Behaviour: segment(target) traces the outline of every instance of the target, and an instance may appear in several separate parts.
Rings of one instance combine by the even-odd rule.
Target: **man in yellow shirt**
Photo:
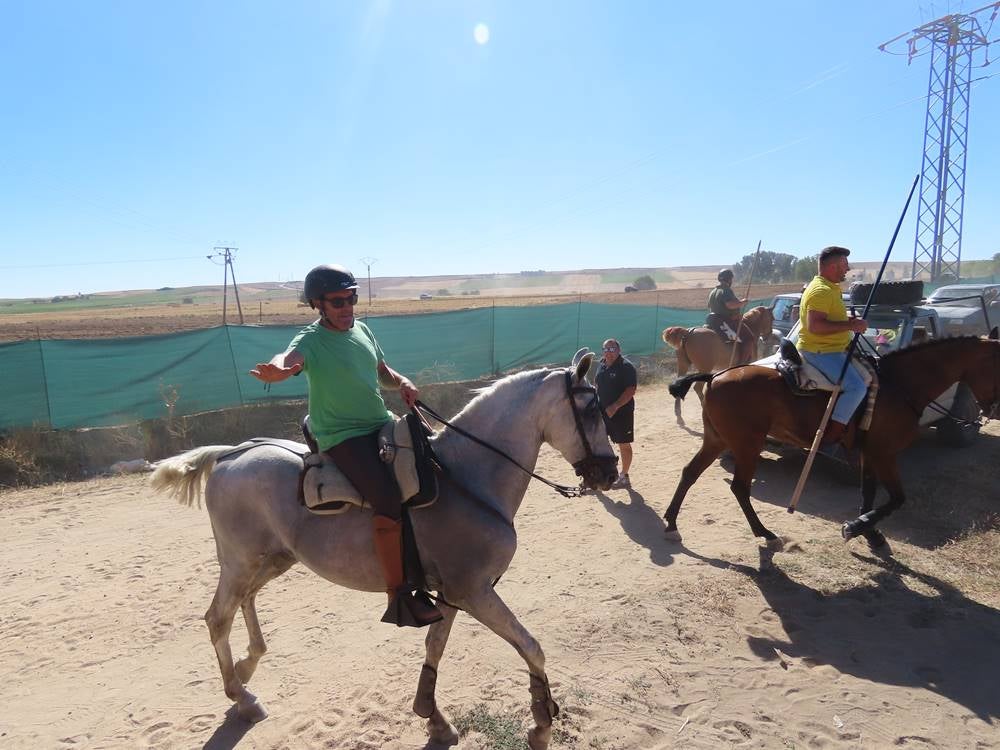
[[[797,347],[806,361],[821,371],[831,382],[836,383],[846,361],[846,351],[854,333],[863,333],[868,326],[863,318],[849,317],[841,295],[840,283],[845,279],[850,267],[847,258],[851,250],[836,246],[823,248],[819,257],[819,274],[807,285],[800,302],[800,332]],[[851,417],[866,395],[866,385],[860,374],[853,366],[846,368],[839,395],[823,438],[823,443],[835,443],[841,440]]]

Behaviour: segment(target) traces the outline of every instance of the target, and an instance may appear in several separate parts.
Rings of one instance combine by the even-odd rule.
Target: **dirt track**
[[[925,439],[906,456],[910,504],[883,526],[895,556],[873,558],[863,543],[839,541],[839,524],[855,512],[855,491],[830,466],[819,466],[794,517],[783,510],[802,463],[801,454],[766,455],[752,492],[763,523],[789,539],[785,551],[772,555],[756,543],[728,490],[726,465],[712,467],[690,493],[680,519],[684,543],[665,542],[660,519],[683,464],[696,449],[698,435],[676,427],[661,386],[639,393],[634,489],[566,500],[534,482],[517,519],[520,549],[498,590],[544,647],[561,714],[552,748],[598,749],[759,747],[866,748],[997,748],[1000,600],[996,507],[1000,426],[992,423],[973,451],[941,454],[934,439]],[[422,723],[409,709],[422,658],[422,633],[378,624],[382,597],[333,588],[298,566],[260,592],[258,605],[269,650],[251,684],[272,715],[253,727],[233,717],[201,617],[212,597],[218,568],[207,514],[149,494],[142,478],[134,475],[0,494],[6,534],[0,553],[5,586],[0,594],[0,746],[7,748],[285,748],[408,749],[425,747]],[[526,720],[528,696],[525,666],[507,644],[461,614],[441,666],[438,701],[452,717],[472,717],[478,704],[495,725]],[[469,721],[474,727],[458,745],[465,750],[500,746],[486,722]],[[568,482],[573,472],[548,449],[537,467],[543,475]],[[684,405],[688,424],[701,425],[695,400]],[[232,649],[242,654],[246,637],[238,619]]]

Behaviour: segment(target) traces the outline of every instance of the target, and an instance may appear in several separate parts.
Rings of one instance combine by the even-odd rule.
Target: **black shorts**
[[[609,438],[614,444],[633,443],[634,421],[634,408],[618,410],[613,417],[604,419]]]

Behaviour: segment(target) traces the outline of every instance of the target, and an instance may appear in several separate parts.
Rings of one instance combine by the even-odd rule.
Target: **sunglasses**
[[[355,306],[359,299],[357,292],[354,292],[350,297],[324,297],[323,301],[336,309],[340,309],[346,306]]]
[[[617,352],[619,348],[615,347],[604,347],[603,350],[605,352]]]

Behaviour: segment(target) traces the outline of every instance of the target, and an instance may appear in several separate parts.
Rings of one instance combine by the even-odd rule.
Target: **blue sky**
[[[860,261],[881,259],[921,158],[929,59],[886,54],[877,45],[934,18],[986,3],[885,1],[719,3],[538,1],[279,2],[65,2],[6,0],[1,5],[0,83],[0,298],[221,283],[221,269],[205,258],[215,245],[235,245],[238,282],[298,280],[318,262],[339,262],[361,271],[360,257],[376,257],[372,275],[392,276],[732,263],[757,247],[806,256],[829,244],[846,244]],[[996,175],[1000,173],[1000,74],[972,87],[963,260],[1000,252],[1000,211],[996,210]],[[892,258],[912,260],[915,210],[911,209]],[[485,45],[473,37],[477,23],[489,28]]]

